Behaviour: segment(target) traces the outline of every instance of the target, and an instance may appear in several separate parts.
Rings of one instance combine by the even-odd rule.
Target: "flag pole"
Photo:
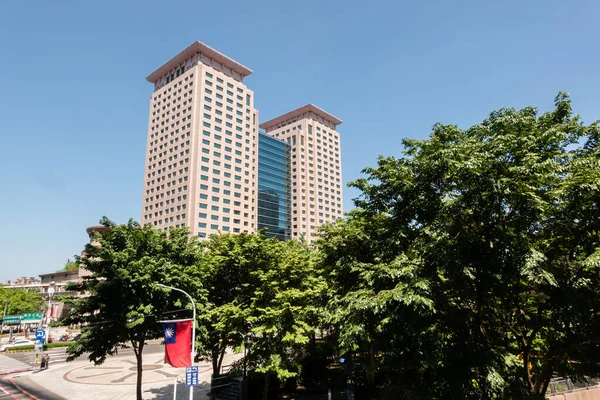
[[[195,332],[196,312],[196,308],[195,303],[192,297],[186,292],[180,289],[158,283],[156,283],[156,286],[174,290],[180,292],[184,294],[188,297],[192,304],[193,315],[192,322],[192,332],[191,351],[190,366],[193,366],[194,362],[195,348]],[[190,389],[189,400],[193,400],[193,385],[190,385]]]

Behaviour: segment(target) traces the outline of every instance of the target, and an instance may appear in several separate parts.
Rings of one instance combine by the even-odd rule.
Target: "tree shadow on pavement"
[[[144,399],[169,400],[173,399],[173,383],[161,387],[144,390]],[[202,383],[194,387],[194,399],[201,400],[208,399],[208,394],[210,390],[210,383]],[[177,400],[185,400],[189,399],[189,387],[182,383],[178,383],[177,388]]]

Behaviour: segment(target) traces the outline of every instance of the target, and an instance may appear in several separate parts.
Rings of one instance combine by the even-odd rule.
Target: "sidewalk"
[[[16,360],[3,354],[0,354],[0,375],[9,374],[21,371],[25,371],[31,369],[30,365],[26,363]]]
[[[41,400],[85,399],[90,400],[128,400],[135,397],[137,375],[135,357],[108,358],[104,364],[96,366],[87,361],[75,361],[70,363],[55,365],[50,364],[50,368],[43,371],[33,371],[15,374],[6,378],[19,387]],[[185,386],[185,368],[177,369],[163,363],[163,354],[150,354],[145,356],[143,368],[143,393],[144,399],[173,399],[173,387],[176,377],[180,383],[177,386],[177,399],[189,399],[189,387]],[[209,363],[199,363],[199,381],[201,385],[194,387],[194,394],[197,399],[205,399],[210,387],[212,368]],[[229,364],[240,357],[240,355],[226,354],[223,365]],[[35,393],[43,393],[41,398]]]

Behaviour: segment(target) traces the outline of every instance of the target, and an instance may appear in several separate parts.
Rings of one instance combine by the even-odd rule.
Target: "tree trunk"
[[[219,370],[223,367],[222,366],[223,361],[227,346],[223,346],[220,350],[219,359],[218,357],[218,362],[217,366]]]
[[[265,382],[263,387],[262,400],[268,400],[269,396],[269,392],[271,380],[271,375],[273,375],[269,372],[268,371],[265,375]]]
[[[215,377],[219,374],[220,370],[218,363],[218,349],[214,347],[211,350],[211,359],[213,370],[213,377]],[[210,400],[215,400],[215,394],[214,389],[213,391],[211,386],[210,396]]]
[[[143,370],[142,359],[141,354],[137,356],[136,355],[137,361],[137,373],[136,394],[136,399],[139,400],[143,400],[142,395],[142,378]]]
[[[547,360],[545,365],[540,374],[539,378],[536,383],[536,392],[539,393],[545,397],[546,392],[554,371],[554,367],[555,365],[556,359],[554,355],[552,355],[552,349],[550,349],[547,355]]]
[[[367,380],[368,385],[371,390],[375,388],[375,353],[373,343],[369,343],[369,367],[367,370]]]
[[[143,339],[139,341],[131,340],[134,353],[136,357],[137,365],[137,370],[136,393],[136,400],[143,400],[142,393],[142,386],[143,364],[142,353],[144,345],[144,341]]]
[[[213,347],[211,350],[211,358],[213,370],[213,375],[218,375],[220,371],[219,365],[218,362],[219,356],[219,352],[218,348]]]

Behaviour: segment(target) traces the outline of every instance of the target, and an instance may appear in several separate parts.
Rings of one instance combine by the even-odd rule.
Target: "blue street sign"
[[[44,343],[45,331],[40,329],[38,329],[35,333],[36,340],[36,344],[42,344]]]
[[[198,385],[198,368],[197,366],[193,366],[191,367],[186,367],[186,386],[194,386]]]

